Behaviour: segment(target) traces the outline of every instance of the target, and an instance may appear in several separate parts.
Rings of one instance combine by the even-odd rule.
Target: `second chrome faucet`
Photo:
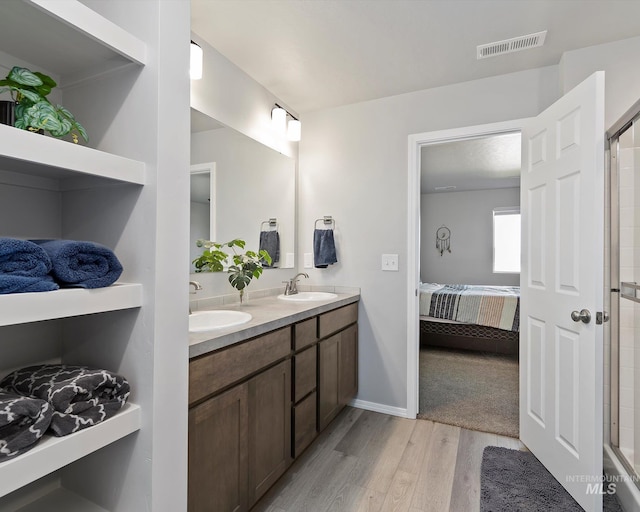
[[[283,281],[285,284],[285,289],[284,294],[285,296],[289,295],[293,295],[298,293],[297,287],[297,283],[300,277],[310,278],[307,273],[302,272],[295,275],[294,277],[287,281]]]

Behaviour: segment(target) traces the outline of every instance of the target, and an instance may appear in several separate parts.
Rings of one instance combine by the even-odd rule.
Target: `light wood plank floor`
[[[468,430],[424,420],[411,420],[347,407],[251,511],[264,512],[479,512],[480,480],[480,465],[484,447],[491,445],[520,449],[525,448],[517,439]]]

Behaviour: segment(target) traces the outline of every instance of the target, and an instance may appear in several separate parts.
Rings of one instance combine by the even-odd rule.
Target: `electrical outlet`
[[[398,271],[398,254],[382,254],[382,264],[381,269],[384,271]]]
[[[312,253],[304,253],[304,268],[312,268],[313,264]]]

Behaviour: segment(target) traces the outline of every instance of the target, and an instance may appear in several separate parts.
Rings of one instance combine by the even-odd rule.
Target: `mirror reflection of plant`
[[[88,142],[88,136],[84,128],[69,111],[60,105],[53,105],[46,97],[57,84],[51,77],[40,72],[33,72],[26,68],[14,66],[5,79],[0,81],[0,93],[10,91],[12,98],[16,103],[15,110],[15,127],[26,130],[33,131],[45,130],[55,137],[62,137],[70,133],[74,143],[78,143],[78,135]]]
[[[228,263],[229,283],[239,291],[242,300],[243,292],[254,277],[258,279],[263,271],[261,260],[270,266],[272,259],[266,250],[255,252],[249,250],[243,253],[239,253],[236,248],[243,250],[246,244],[243,240],[235,239],[225,243],[219,243],[199,238],[196,242],[197,247],[205,247],[202,255],[192,261],[197,272],[219,272],[225,270],[225,263]],[[234,254],[229,254],[224,251],[225,246],[230,248]]]

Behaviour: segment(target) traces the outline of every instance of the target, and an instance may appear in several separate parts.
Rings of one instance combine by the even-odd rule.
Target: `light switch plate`
[[[286,253],[285,261],[285,265],[280,268],[294,268],[295,266],[295,253]]]
[[[312,253],[304,253],[304,268],[312,268]]]
[[[398,254],[382,254],[382,264],[381,269],[384,271],[398,271]]]

